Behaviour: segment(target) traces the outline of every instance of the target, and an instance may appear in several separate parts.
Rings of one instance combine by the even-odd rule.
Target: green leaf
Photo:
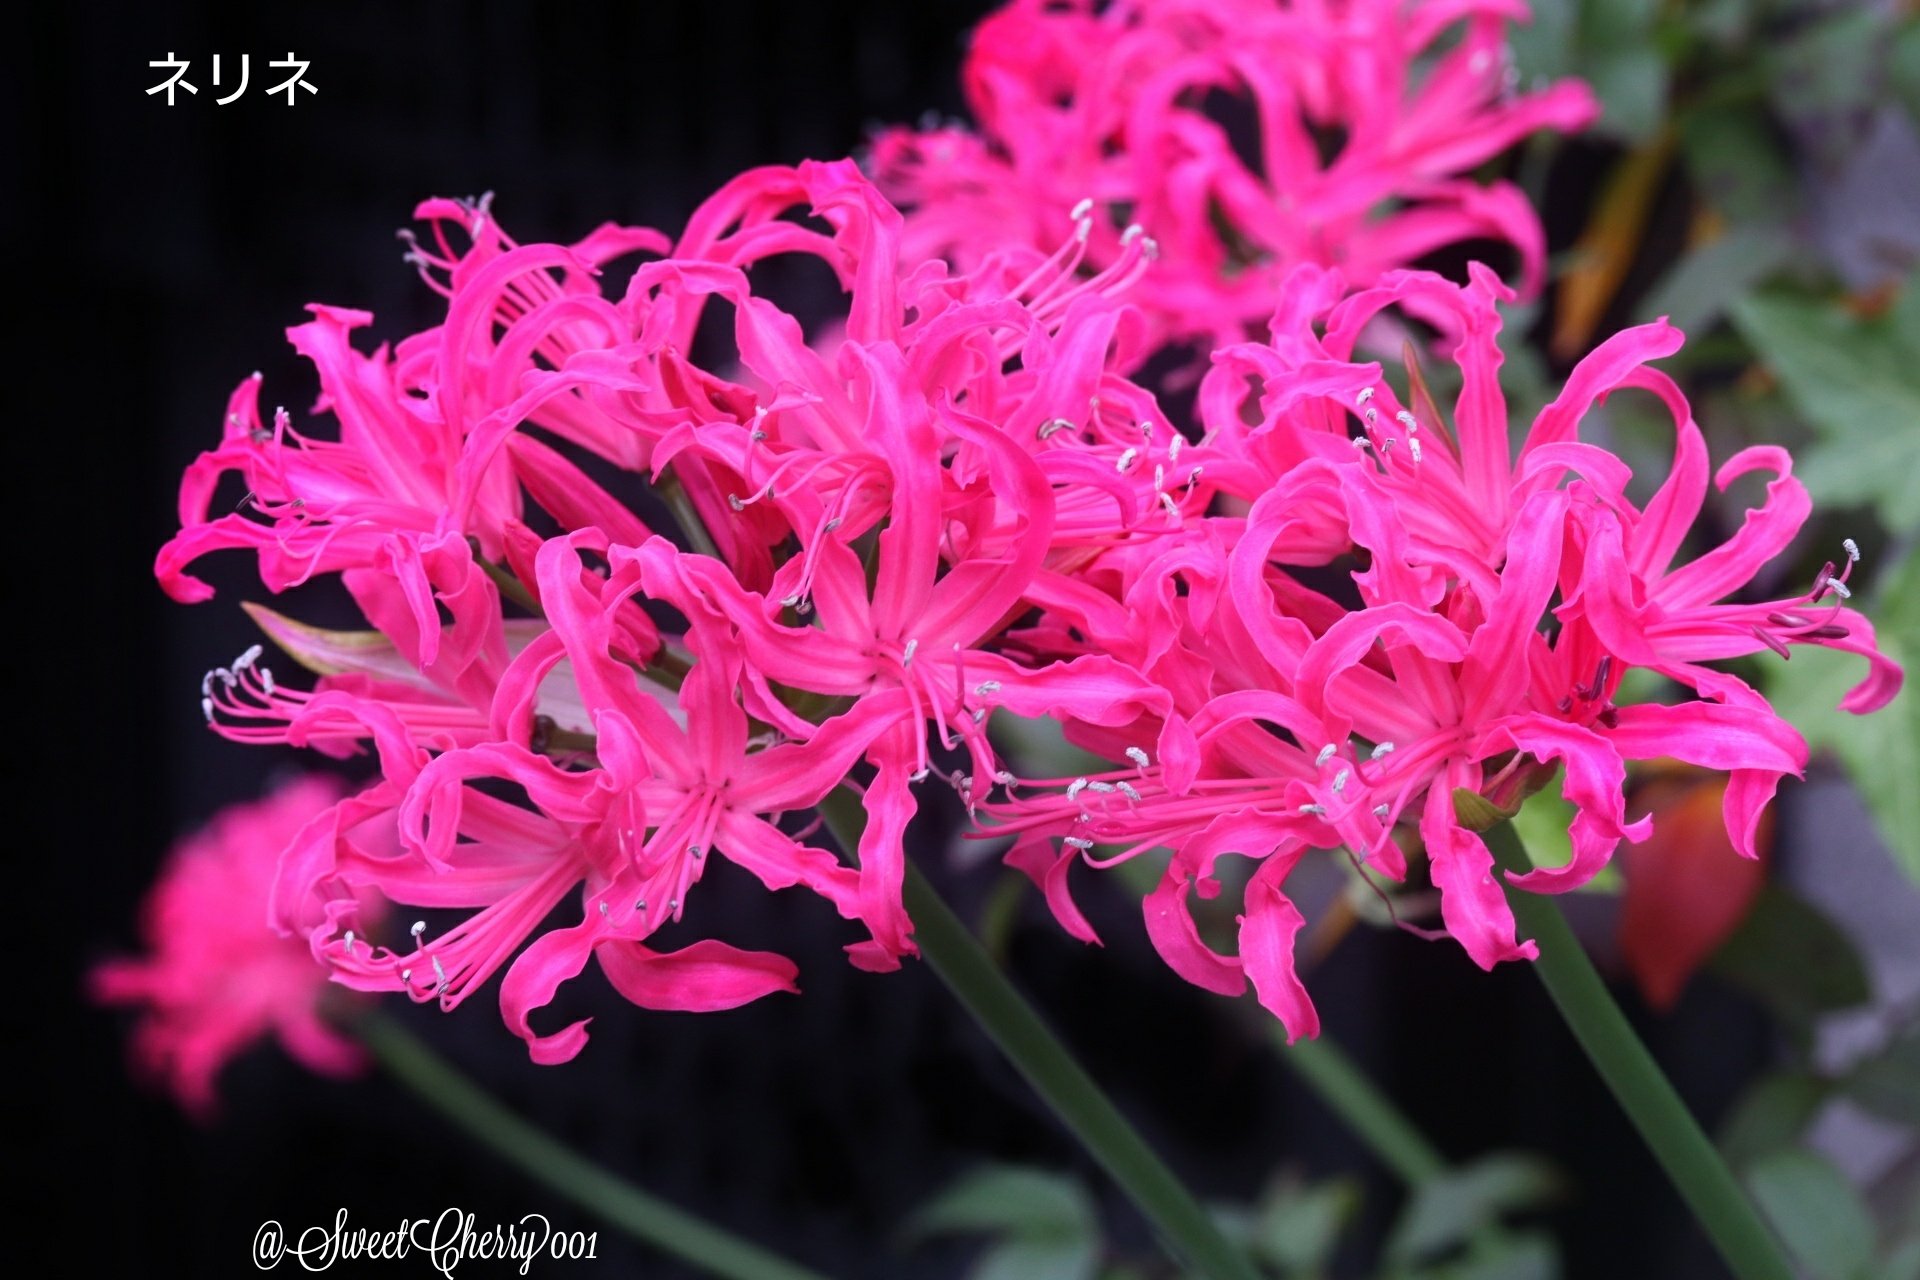
[[[1096,1241],[1047,1240],[1016,1238],[995,1244],[980,1257],[969,1272],[969,1280],[1091,1280],[1098,1270],[1099,1247]]]
[[[1789,1023],[1804,1025],[1823,1013],[1864,1003],[1871,994],[1867,973],[1850,940],[1824,914],[1774,881],[1762,889],[1745,919],[1709,962],[1712,969],[1751,992]]]
[[[1784,226],[1799,210],[1801,183],[1778,138],[1748,103],[1734,103],[1694,108],[1681,119],[1679,133],[1680,149],[1687,172],[1702,199],[1739,229]]]
[[[1813,119],[1870,108],[1883,89],[1889,35],[1887,18],[1869,6],[1857,6],[1811,24],[1793,36],[1771,46],[1765,62],[1770,93],[1781,114],[1791,120]]]
[[[1816,498],[1829,504],[1872,504],[1889,530],[1908,530],[1920,522],[1920,505],[1912,502],[1910,484],[1920,462],[1920,357],[1920,281],[1909,279],[1898,305],[1884,317],[1858,320],[1833,304],[1777,292],[1746,296],[1731,307],[1737,325],[1818,432],[1821,445],[1807,454],[1799,472]]]
[[[1342,1229],[1354,1218],[1361,1204],[1361,1192],[1357,1181],[1342,1177],[1305,1186],[1278,1182],[1263,1198],[1249,1243],[1257,1256],[1289,1273],[1316,1274],[1326,1269]]]
[[[1590,59],[1584,73],[1603,106],[1602,118],[1594,125],[1594,131],[1631,143],[1646,142],[1658,132],[1666,116],[1669,72],[1666,61],[1658,51],[1644,46],[1624,48]]]
[[[1873,1257],[1876,1232],[1869,1212],[1856,1191],[1831,1164],[1805,1150],[1793,1149],[1769,1154],[1747,1170],[1746,1181],[1760,1207],[1801,1262],[1817,1280],[1864,1280]]]
[[[1889,1253],[1879,1270],[1879,1280],[1920,1280],[1920,1237],[1899,1242]]]
[[[1743,225],[1685,254],[1638,307],[1638,317],[1643,323],[1664,315],[1677,327],[1693,337],[1718,320],[1735,300],[1747,293],[1785,262],[1794,246],[1790,235],[1772,227]]]
[[[1884,1118],[1909,1127],[1920,1127],[1920,1027],[1910,1027],[1883,1050],[1857,1065],[1848,1075],[1842,1086],[1849,1100]]]
[[[1893,41],[1888,66],[1891,87],[1916,122],[1920,122],[1920,20],[1911,20],[1902,25]]]
[[[1795,649],[1792,661],[1776,665],[1768,674],[1767,689],[1778,712],[1804,734],[1811,748],[1828,750],[1840,759],[1874,816],[1881,838],[1909,876],[1920,882],[1920,788],[1913,784],[1920,775],[1920,696],[1905,690],[1887,707],[1864,717],[1838,710],[1837,703],[1864,672],[1861,658],[1806,645]],[[1920,552],[1910,552],[1884,573],[1864,611],[1875,622],[1879,648],[1890,658],[1910,668],[1920,656]]]
[[[1552,1236],[1544,1232],[1504,1232],[1485,1242],[1476,1239],[1466,1257],[1422,1273],[1432,1280],[1560,1280],[1562,1270],[1559,1249]]]
[[[1512,1153],[1497,1153],[1459,1167],[1418,1188],[1389,1235],[1385,1256],[1391,1262],[1413,1262],[1456,1246],[1480,1228],[1496,1222],[1502,1213],[1538,1207],[1560,1196],[1562,1180],[1553,1166],[1536,1157]]]
[[[1802,1073],[1785,1073],[1763,1077],[1744,1093],[1720,1128],[1718,1143],[1728,1162],[1737,1169],[1750,1165],[1772,1152],[1798,1144],[1803,1132],[1830,1096],[1830,1085],[1816,1076]]]
[[[1097,1215],[1090,1195],[1079,1183],[1065,1176],[1020,1166],[990,1165],[964,1174],[909,1217],[902,1230],[908,1242],[936,1234],[996,1233],[1033,1241],[1066,1243],[1098,1239]]]

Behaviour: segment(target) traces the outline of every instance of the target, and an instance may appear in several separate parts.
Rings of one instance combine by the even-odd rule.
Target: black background
[[[746,165],[849,154],[873,123],[960,111],[954,73],[977,3],[705,3],[608,5],[35,6],[4,83],[16,132],[8,244],[16,262],[9,409],[11,667],[19,683],[7,763],[26,934],[12,934],[11,1102],[31,1144],[10,1146],[52,1213],[20,1218],[74,1274],[241,1275],[259,1222],[389,1224],[454,1205],[496,1222],[538,1209],[570,1229],[600,1225],[486,1157],[388,1081],[321,1082],[264,1048],[227,1072],[223,1117],[204,1128],[126,1078],[125,1017],[84,1005],[83,967],[135,944],[135,908],[173,835],[260,791],[291,756],[232,745],[205,733],[197,706],[199,673],[250,644],[245,557],[215,558],[213,603],[174,606],[150,579],[183,466],[216,438],[227,391],[252,368],[267,373],[266,403],[304,410],[315,388],[280,336],[310,300],[372,309],[387,340],[432,323],[434,299],[402,264],[394,235],[420,197],[497,191],[496,215],[519,240],[575,238],[606,218],[675,229],[699,198]],[[898,1249],[900,1216],[979,1159],[1031,1160],[1087,1174],[1121,1248],[1151,1252],[1146,1231],[922,967],[878,978],[844,966],[832,915],[729,883],[718,871],[702,894],[744,934],[777,935],[801,964],[806,993],[722,1015],[647,1015],[580,981],[564,1008],[600,1011],[589,1048],[568,1067],[534,1068],[484,996],[449,1016],[402,1008],[410,1023],[516,1107],[633,1180],[835,1276],[960,1275],[970,1249],[955,1241]],[[1545,1150],[1577,1173],[1576,1196],[1554,1214],[1577,1277],[1711,1277],[1717,1266],[1522,966],[1481,975],[1456,948],[1371,931],[1347,940],[1311,981],[1326,1024],[1452,1158],[1516,1146]],[[1206,1196],[1247,1200],[1276,1167],[1365,1174],[1369,1211],[1341,1265],[1357,1274],[1400,1192],[1218,1000],[1181,984],[1145,948],[1135,903],[1090,876],[1081,896],[1111,946],[1095,952],[1064,938],[1029,900],[1011,951],[1019,979],[1188,1182]],[[1708,985],[1646,1031],[1690,1102],[1710,1122],[1766,1058],[1765,1026],[1753,1010]],[[689,1274],[602,1229],[599,1264],[552,1265],[551,1274]],[[169,52],[193,59],[201,94],[170,108],[144,93]],[[206,76],[214,53],[252,56],[252,87],[237,104],[216,107]],[[268,61],[291,50],[311,62],[318,97],[267,99]],[[963,910],[977,908],[985,877],[953,880]],[[419,1263],[386,1263],[366,1274],[429,1274]],[[938,813],[923,831],[932,850],[945,842]]]

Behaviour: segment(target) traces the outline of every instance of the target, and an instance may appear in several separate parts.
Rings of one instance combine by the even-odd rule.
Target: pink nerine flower
[[[344,1075],[360,1065],[358,1048],[326,1024],[318,1010],[328,985],[326,970],[314,961],[302,939],[282,937],[268,922],[268,903],[279,854],[308,822],[338,800],[342,787],[330,778],[313,774],[288,784],[261,801],[231,806],[174,849],[161,878],[144,904],[142,932],[151,951],[146,957],[103,961],[89,975],[93,996],[104,1003],[139,1006],[143,1011],[133,1043],[139,1069],[165,1081],[185,1108],[204,1118],[215,1108],[215,1079],[226,1062],[270,1032],[295,1059],[316,1072]]]
[[[1071,209],[1084,199],[1100,210],[1088,248],[1089,261],[1102,267],[1124,249],[1124,227],[1137,222],[1160,242],[1162,259],[1133,297],[1149,317],[1156,343],[1201,338],[1233,342],[1273,313],[1285,267],[1304,262],[1337,265],[1359,284],[1444,246],[1484,237],[1509,242],[1519,253],[1524,290],[1537,290],[1543,266],[1543,236],[1537,217],[1519,190],[1504,182],[1484,185],[1462,175],[1538,129],[1578,130],[1598,114],[1593,95],[1577,81],[1517,94],[1504,33],[1528,13],[1516,0],[1421,5],[1398,0],[1278,3],[1273,0],[1122,0],[1098,8],[1090,1],[1015,0],[978,27],[964,69],[964,87],[979,133],[956,127],[885,132],[875,142],[872,165],[883,190],[908,210],[907,244],[916,255],[946,255],[966,266],[1008,241],[1050,247]]]
[[[1456,813],[1455,792],[1472,791],[1504,810],[1556,771],[1574,809],[1571,863],[1509,878],[1525,891],[1561,892],[1589,881],[1622,841],[1645,838],[1651,821],[1626,814],[1626,763],[1668,757],[1727,774],[1723,821],[1734,849],[1753,857],[1755,827],[1780,778],[1803,771],[1806,744],[1753,687],[1706,663],[1809,643],[1862,654],[1869,670],[1841,707],[1865,714],[1893,698],[1902,672],[1876,648],[1870,624],[1844,605],[1850,568],[1824,567],[1804,594],[1760,603],[1725,602],[1794,539],[1810,507],[1782,449],[1746,449],[1720,468],[1720,487],[1756,468],[1775,473],[1765,502],[1726,543],[1673,566],[1708,489],[1706,446],[1677,387],[1645,362],[1674,352],[1681,336],[1663,322],[1623,332],[1582,361],[1512,456],[1498,378],[1498,284],[1480,268],[1467,289],[1423,273],[1396,273],[1344,300],[1338,281],[1305,268],[1269,342],[1222,352],[1199,397],[1209,436],[1195,451],[1222,492],[1255,498],[1248,515],[1104,553],[1082,590],[1057,604],[1071,631],[1037,626],[1025,637],[1043,651],[1121,654],[1167,692],[1174,711],[1117,727],[1067,722],[1072,739],[1116,762],[1114,770],[1048,782],[988,808],[1019,840],[1009,860],[1035,877],[1068,930],[1092,938],[1066,887],[1073,861],[1105,866],[1160,846],[1174,853],[1158,889],[1146,899],[1148,932],[1172,968],[1207,989],[1238,993],[1248,980],[1294,1035],[1311,1033],[1318,1020],[1293,968],[1290,941],[1302,922],[1282,884],[1307,850],[1344,848],[1359,874],[1402,880],[1409,870],[1402,843],[1423,847],[1446,929],[1482,967],[1533,953],[1521,942],[1479,828],[1491,811]],[[1583,418],[1605,395],[1629,388],[1652,392],[1671,413],[1677,438],[1673,470],[1643,507],[1627,497],[1628,467],[1579,435]],[[1355,348],[1394,303],[1436,319],[1463,377],[1449,413],[1416,388],[1412,408]],[[1186,899],[1222,892],[1215,864],[1229,856],[1254,859],[1234,955],[1203,943]],[[1621,702],[1621,679],[1637,666],[1673,681],[1659,701]],[[1345,556],[1356,607],[1331,598]]]

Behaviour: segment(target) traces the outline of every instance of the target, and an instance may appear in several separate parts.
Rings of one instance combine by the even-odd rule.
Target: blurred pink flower
[[[137,1007],[141,1012],[132,1046],[138,1070],[165,1082],[186,1109],[204,1119],[216,1110],[216,1076],[228,1061],[270,1032],[300,1064],[326,1075],[348,1074],[362,1065],[358,1047],[326,1023],[318,1008],[328,989],[327,970],[312,958],[304,939],[284,936],[269,923],[268,905],[279,855],[305,825],[338,800],[343,787],[331,778],[312,774],[284,785],[263,800],[230,806],[175,848],[143,907],[142,929],[149,951],[144,957],[106,960],[91,970],[88,983],[96,1001]]]
[[[1544,264],[1544,240],[1537,216],[1516,186],[1462,176],[1539,129],[1578,130],[1598,114],[1587,86],[1574,80],[1520,93],[1505,39],[1508,23],[1528,17],[1519,0],[1280,2],[1273,0],[1012,1],[978,27],[963,69],[963,85],[978,131],[956,126],[887,130],[874,141],[872,167],[883,190],[908,211],[906,242],[915,256],[948,255],[964,267],[1009,242],[1048,246],[1083,199],[1097,211],[1087,261],[1102,267],[1124,248],[1126,225],[1139,224],[1160,243],[1161,258],[1132,296],[1147,314],[1153,344],[1194,339],[1234,342],[1273,313],[1286,268],[1304,262],[1341,267],[1358,284],[1443,247],[1490,237],[1516,247],[1523,291],[1537,292]]]

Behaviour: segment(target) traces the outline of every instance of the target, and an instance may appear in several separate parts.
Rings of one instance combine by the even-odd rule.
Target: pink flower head
[[[329,1026],[320,1013],[328,976],[301,941],[280,936],[268,921],[268,902],[278,856],[308,822],[338,800],[342,787],[326,776],[310,775],[284,785],[263,800],[231,806],[174,848],[160,879],[144,904],[142,929],[150,954],[102,962],[89,975],[94,998],[107,1004],[140,1006],[142,1014],[133,1043],[139,1069],[164,1081],[186,1109],[205,1119],[216,1106],[215,1078],[226,1063],[268,1032],[302,1065],[327,1075],[347,1074],[362,1064],[357,1047]]]
[[[1753,857],[1755,826],[1780,777],[1803,771],[1806,745],[1752,687],[1705,663],[1805,642],[1866,656],[1870,670],[1841,706],[1861,714],[1886,704],[1902,679],[1863,618],[1844,606],[1847,570],[1828,565],[1801,596],[1752,604],[1724,602],[1794,538],[1810,507],[1782,449],[1747,449],[1720,468],[1720,486],[1756,467],[1775,473],[1765,502],[1727,543],[1673,567],[1707,491],[1706,445],[1675,385],[1644,362],[1675,351],[1680,335],[1662,322],[1617,334],[1581,363],[1511,456],[1498,370],[1498,283],[1481,268],[1465,288],[1424,273],[1396,273],[1349,297],[1335,279],[1304,268],[1268,342],[1222,352],[1201,393],[1210,483],[1253,499],[1249,514],[1101,558],[1099,578],[1121,609],[1086,591],[1060,601],[1087,646],[1123,654],[1169,695],[1173,712],[1116,728],[1068,723],[1073,740],[1125,766],[1071,780],[1045,780],[989,809],[1019,840],[1010,859],[1037,879],[1068,930],[1092,938],[1065,885],[1073,861],[1105,865],[1163,846],[1174,856],[1146,906],[1149,934],[1171,966],[1198,985],[1232,994],[1249,981],[1294,1035],[1318,1024],[1293,968],[1290,941],[1302,922],[1281,885],[1307,849],[1345,849],[1360,873],[1402,880],[1408,868],[1396,832],[1423,843],[1446,929],[1481,966],[1533,954],[1521,941],[1478,827],[1489,811],[1456,813],[1455,791],[1471,791],[1504,809],[1557,768],[1574,809],[1571,863],[1510,878],[1522,890],[1558,893],[1589,881],[1621,841],[1645,838],[1651,821],[1625,813],[1626,762],[1668,757],[1727,774],[1723,820],[1735,849]],[[1628,388],[1652,392],[1672,414],[1677,440],[1673,470],[1643,508],[1626,496],[1630,472],[1618,457],[1579,437],[1582,418],[1606,395]],[[1421,393],[1416,413],[1355,349],[1367,336],[1393,332],[1382,311],[1395,304],[1437,321],[1462,381],[1449,415]],[[1215,863],[1228,854],[1255,859],[1235,956],[1208,947],[1188,910],[1187,893],[1219,894]],[[1638,665],[1674,682],[1669,700],[1620,704],[1621,678]],[[1358,607],[1345,607],[1318,588],[1348,555]]]
[[[1520,0],[1418,5],[1395,0],[1281,4],[1271,0],[1137,0],[1106,4],[1015,0],[978,27],[962,75],[978,133],[958,127],[887,131],[874,144],[873,167],[884,190],[910,211],[905,234],[915,255],[947,255],[964,265],[1005,241],[1050,245],[1068,209],[1097,208],[1088,260],[1103,266],[1122,249],[1126,224],[1143,225],[1162,245],[1161,260],[1136,293],[1157,344],[1201,338],[1232,342],[1273,313],[1286,267],[1303,262],[1336,265],[1361,284],[1449,244],[1491,237],[1517,248],[1525,292],[1538,290],[1545,248],[1538,219],[1517,187],[1461,176],[1539,129],[1580,129],[1598,114],[1593,95],[1577,81],[1517,94],[1505,39],[1508,22],[1528,17]]]
[[[693,889],[714,857],[737,863],[772,889],[804,884],[871,935],[848,949],[864,968],[893,968],[913,947],[900,896],[913,783],[930,775],[929,732],[968,754],[982,793],[1000,771],[984,728],[994,707],[1121,724],[1165,697],[1105,656],[1032,666],[997,650],[1049,560],[1114,540],[1115,520],[1178,523],[1205,501],[1130,456],[1145,395],[1112,372],[1133,323],[1111,296],[1135,279],[1152,246],[1140,239],[1109,271],[1079,279],[1077,239],[1050,255],[992,254],[969,276],[901,258],[898,214],[848,162],[745,173],[702,206],[666,257],[640,265],[618,300],[601,297],[574,251],[534,244],[496,251],[477,212],[464,206],[475,250],[417,254],[450,310],[433,343],[438,381],[402,408],[433,404],[450,446],[401,510],[378,507],[402,483],[354,464],[370,495],[344,530],[328,526],[305,572],[339,571],[372,628],[330,632],[251,606],[272,640],[320,679],[308,690],[276,680],[254,649],[203,682],[203,711],[224,737],[377,755],[381,779],[307,827],[282,861],[275,912],[346,985],[455,1007],[499,974],[503,1015],[541,1062],[570,1058],[586,1040],[585,1026],[536,1030],[532,1016],[591,957],[629,999],[648,1008],[720,1010],[795,985],[791,961],[707,938],[663,951],[653,935],[699,918]],[[843,320],[814,333],[755,288],[746,267],[791,254],[823,261],[848,290]],[[782,820],[811,808],[866,760],[869,832],[850,868]],[[654,535],[614,491],[646,481],[675,487],[717,555],[691,554]],[[694,334],[710,306],[730,309],[734,344],[712,368],[693,359]],[[449,912],[398,938],[365,916],[367,903]],[[580,921],[543,933],[543,921],[572,898]]]

